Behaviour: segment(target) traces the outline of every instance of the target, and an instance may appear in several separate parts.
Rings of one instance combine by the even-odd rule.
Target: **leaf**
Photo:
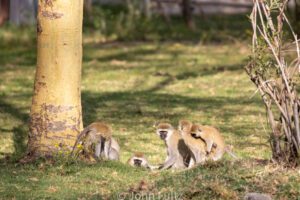
[[[35,177],[31,177],[27,180],[34,182],[38,182],[39,180],[39,179]]]

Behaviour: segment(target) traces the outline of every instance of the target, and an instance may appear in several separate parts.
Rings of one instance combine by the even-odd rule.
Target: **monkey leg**
[[[109,150],[108,159],[111,160],[119,160],[119,154],[115,149],[111,148],[110,152]]]
[[[196,163],[199,164],[197,163],[203,164],[206,160],[206,153],[202,151],[198,150],[198,152],[197,150],[195,155],[196,159]]]
[[[95,152],[94,156],[98,161],[100,159],[101,147],[101,143],[97,143],[95,146]]]
[[[192,157],[191,157],[188,167],[188,168],[192,168],[196,163],[194,158]]]
[[[162,170],[167,169],[173,166],[176,161],[176,159],[177,159],[175,155],[174,156],[170,156],[168,160],[163,164],[164,165],[159,168]]]
[[[220,149],[217,149],[214,154],[214,156],[213,154],[211,158],[214,160],[212,161],[215,161],[220,160],[222,157],[224,153],[224,151]]]

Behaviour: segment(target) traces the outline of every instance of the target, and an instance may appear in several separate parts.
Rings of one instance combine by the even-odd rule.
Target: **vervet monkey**
[[[73,155],[75,149],[79,143],[82,143],[84,152],[87,154],[93,155],[94,159],[99,160],[97,159],[102,158],[114,160],[119,158],[119,152],[120,148],[118,144],[112,137],[112,130],[110,126],[104,123],[100,122],[94,122],[85,128],[77,137],[77,139],[73,147],[72,154],[70,155]]]
[[[230,155],[235,158],[238,158],[230,151],[229,147],[226,147],[225,144],[223,137],[217,129],[211,126],[206,126],[195,124],[194,124],[191,129],[191,133],[192,137],[200,139],[205,141],[206,145],[206,152],[212,160],[216,161],[222,158],[222,157],[225,151],[226,152]]]
[[[178,128],[181,135],[185,143],[193,153],[192,162],[190,162],[189,168],[193,166],[195,164],[199,164],[203,163],[207,160],[207,156],[205,150],[205,142],[201,140],[194,138],[191,134],[191,130],[193,125],[190,121],[186,120],[180,120],[179,123]]]
[[[171,124],[167,123],[159,123],[156,129],[156,134],[164,141],[167,148],[167,157],[163,165],[158,168],[161,169],[167,169],[171,168],[176,169],[186,168],[188,166],[192,156],[192,153],[186,145],[177,130],[175,130]]]
[[[157,167],[150,165],[148,161],[144,155],[145,154],[137,152],[133,154],[131,158],[130,157],[128,161],[127,162],[128,164],[134,167],[142,167],[152,170],[156,168],[157,168]]]

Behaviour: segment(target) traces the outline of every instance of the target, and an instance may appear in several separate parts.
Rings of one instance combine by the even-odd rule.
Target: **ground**
[[[270,162],[271,155],[268,139],[269,128],[266,123],[265,110],[260,98],[255,92],[255,88],[243,70],[250,53],[249,41],[205,42],[180,40],[128,41],[99,41],[94,34],[85,31],[82,82],[82,94],[83,116],[85,125],[97,120],[103,120],[112,125],[115,138],[119,141],[121,148],[121,162],[104,162],[96,164],[86,164],[81,162],[67,161],[59,158],[55,161],[39,161],[33,164],[23,165],[16,162],[26,147],[28,117],[32,93],[36,59],[34,33],[31,29],[19,29],[16,37],[14,28],[10,28],[6,31],[1,31],[0,55],[0,199],[115,199],[124,197],[131,198],[134,193],[138,199],[143,194],[154,195],[157,199],[171,195],[189,199],[241,199],[246,192],[262,192],[270,194],[277,199],[293,199],[300,198],[300,172],[295,169],[285,169]],[[179,119],[188,119],[192,121],[217,127],[224,136],[227,144],[232,146],[239,159],[235,160],[227,155],[220,162],[210,163],[190,170],[154,172],[130,167],[125,162],[136,151],[143,152],[154,165],[164,161],[166,154],[163,142],[155,135],[154,124],[159,121],[168,121],[176,127]]]

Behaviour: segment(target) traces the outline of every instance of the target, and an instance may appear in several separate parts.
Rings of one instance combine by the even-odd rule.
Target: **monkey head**
[[[161,139],[166,141],[171,135],[172,133],[173,135],[174,130],[173,126],[171,124],[167,123],[161,123],[159,124],[158,125],[156,131],[156,133]]]
[[[111,126],[103,122],[95,122],[90,125],[90,129],[98,133],[100,133],[101,137],[102,138],[106,140],[107,140],[111,139],[112,135],[112,131],[113,133]]]
[[[181,134],[190,132],[193,124],[189,121],[187,120],[180,120],[178,125],[178,129]]]
[[[146,167],[147,169],[148,165],[148,162],[145,157],[143,153],[136,153],[128,160],[128,164],[134,167]]]
[[[139,158],[134,158],[133,161],[134,161],[134,165],[138,167],[141,167],[143,160]]]
[[[201,133],[202,135],[203,131],[200,127],[199,125],[195,124],[193,124],[190,131],[190,135],[194,138],[198,139],[201,138]]]

